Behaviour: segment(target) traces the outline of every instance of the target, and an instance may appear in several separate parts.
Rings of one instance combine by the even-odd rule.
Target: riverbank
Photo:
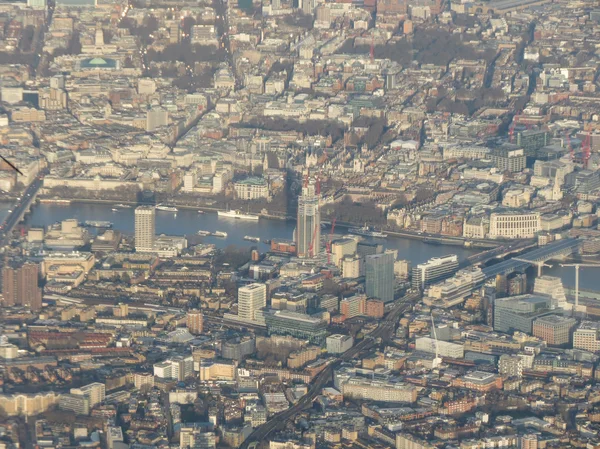
[[[493,248],[500,246],[503,242],[494,240],[480,239],[475,240],[462,237],[449,236],[438,234],[427,234],[415,231],[402,231],[385,229],[384,232],[389,236],[399,238],[403,238],[421,241],[428,244],[437,245],[453,246],[471,248],[482,248],[486,249]],[[116,204],[115,200],[89,199],[80,199],[76,198],[68,199],[46,198],[38,198],[39,204],[54,204],[58,205],[79,204],[97,204],[112,205]],[[225,211],[226,208],[205,205],[201,206],[180,204],[174,203],[175,207],[182,210],[190,210],[216,213],[220,211]],[[291,215],[282,216],[262,212],[258,214],[261,218],[269,220],[286,221],[296,222],[296,217]],[[336,227],[347,229],[360,226],[358,223],[340,222],[336,222]],[[131,201],[119,201],[118,203],[136,207],[140,203]],[[331,225],[330,221],[323,221],[324,224]]]

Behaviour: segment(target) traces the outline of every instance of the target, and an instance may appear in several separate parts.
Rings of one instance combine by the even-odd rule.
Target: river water
[[[262,240],[279,239],[292,239],[295,223],[291,221],[270,220],[262,218],[258,221],[249,221],[219,218],[216,213],[210,212],[199,214],[193,210],[180,210],[176,213],[161,211],[156,211],[156,234],[177,235],[184,235],[191,239],[199,240],[196,235],[197,230],[216,231],[224,231],[228,233],[228,238],[205,237],[201,240],[206,243],[212,243],[221,248],[231,245],[249,247],[258,244],[242,239],[245,235],[258,237]],[[113,213],[111,205],[99,204],[73,203],[69,205],[39,204],[34,207],[32,213],[26,216],[26,225],[37,227],[48,226],[65,219],[74,218],[82,222],[88,220],[101,220],[113,222],[115,229],[127,234],[134,234],[134,208],[122,209]],[[402,238],[389,237],[384,240],[376,240],[384,243],[385,248],[398,250],[398,259],[407,259],[413,265],[424,262],[433,257],[454,254],[463,259],[479,251],[453,246],[434,245],[423,243],[422,241]],[[580,288],[600,290],[598,279],[600,275],[600,269],[582,268],[580,272]],[[565,286],[574,286],[574,268],[561,268],[556,263],[552,269],[545,268],[544,273],[562,277]],[[12,206],[7,204],[0,204],[0,222],[7,215]],[[260,251],[268,250],[268,245],[260,243]],[[341,234],[346,230],[337,227],[335,234]],[[329,228],[322,231],[323,235],[330,232]]]

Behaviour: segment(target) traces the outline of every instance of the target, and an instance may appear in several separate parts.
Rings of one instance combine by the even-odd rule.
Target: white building
[[[600,351],[600,340],[599,335],[600,327],[600,323],[588,321],[583,321],[573,334],[573,349],[580,349],[591,352],[595,352]]]
[[[347,256],[343,258],[341,262],[341,266],[342,274],[343,278],[347,278],[352,279],[360,277],[361,258],[356,255],[353,256]]]
[[[249,285],[238,288],[238,317],[244,320],[253,321],[258,321],[261,309],[266,307],[266,284],[254,283]]]
[[[98,382],[86,385],[79,388],[72,388],[69,393],[75,395],[80,395],[86,397],[89,401],[90,407],[94,407],[95,405],[100,403],[104,400],[105,396],[105,385]]]
[[[490,223],[489,238],[505,238],[512,239],[533,238],[537,233],[541,231],[541,218],[538,212],[527,213],[519,212],[511,213],[492,213],[490,217]]]
[[[533,292],[535,293],[547,295],[552,297],[554,306],[561,308],[571,308],[567,301],[562,281],[559,277],[544,275],[535,279],[534,288]]]
[[[334,334],[326,338],[326,343],[327,351],[332,354],[339,354],[343,353],[352,348],[353,344],[353,338],[350,336],[338,334]]]
[[[234,188],[237,198],[247,200],[254,200],[264,198],[268,198],[269,194],[268,184],[263,178],[255,177],[250,177],[240,181],[239,181],[234,184]]]
[[[170,379],[182,381],[193,375],[193,359],[191,355],[187,356],[176,356],[168,359],[163,362],[157,363],[153,365],[154,376],[165,379]]]

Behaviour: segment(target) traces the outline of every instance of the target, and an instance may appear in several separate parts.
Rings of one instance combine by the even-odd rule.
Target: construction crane
[[[513,258],[513,260],[529,263],[538,267],[538,277],[542,277],[542,267],[547,267],[551,268],[553,266],[548,264],[547,264],[543,261],[539,262],[525,259],[517,258]]]
[[[565,133],[567,145],[567,147],[569,151],[571,161],[575,160],[574,159],[574,150],[573,150],[571,142],[570,137],[567,133]]]
[[[514,137],[514,131],[517,124],[519,120],[519,117],[520,111],[517,111],[514,116],[510,127],[509,130],[509,142],[511,142],[512,144]]]
[[[579,271],[580,267],[593,268],[600,268],[600,264],[578,263],[572,263],[570,264],[560,264],[561,267],[575,267],[575,311],[577,310],[579,303]]]
[[[434,350],[435,356],[435,357],[432,363],[432,368],[436,368],[440,366],[442,362],[442,358],[439,355],[439,345],[433,315],[430,315],[434,341],[432,342],[434,346],[432,349]]]
[[[588,168],[588,164],[591,154],[591,136],[590,132],[588,132],[582,146],[583,154],[583,165],[586,170]]]
[[[328,264],[332,263],[331,262],[331,248],[334,231],[336,222],[336,217],[334,217],[332,221],[330,235],[329,234],[329,239],[326,244],[327,256]]]
[[[318,222],[317,222],[314,227],[312,235],[311,242],[309,246],[309,256],[311,259],[314,255],[314,246],[317,234],[318,228],[319,227]]]

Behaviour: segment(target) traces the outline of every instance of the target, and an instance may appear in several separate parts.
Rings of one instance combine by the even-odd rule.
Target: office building
[[[74,394],[61,394],[59,401],[59,409],[62,410],[71,411],[78,415],[89,415],[90,411],[90,404],[89,400],[86,396]]]
[[[140,206],[135,209],[135,249],[139,252],[150,252],[154,250],[155,232],[155,208],[152,206]]]
[[[154,387],[154,375],[150,373],[135,373],[134,376],[134,387],[138,389],[140,389],[147,385],[149,389]]]
[[[425,440],[419,438],[411,434],[399,432],[395,436],[395,449],[434,449],[437,447],[434,445],[429,443]]]
[[[17,269],[8,266],[4,266],[2,272],[2,285],[3,301],[3,305],[8,307],[13,306],[17,304],[17,284],[16,279]]]
[[[32,263],[26,263],[18,270],[17,277],[17,299],[20,304],[28,307],[35,311],[41,310],[42,306],[42,291],[38,284],[39,282],[39,265]]]
[[[363,399],[382,402],[402,402],[411,403],[416,401],[417,397],[417,389],[414,385],[378,380],[374,380],[366,378],[353,377],[345,381],[341,386],[341,391],[345,398],[348,397],[359,400]]]
[[[497,149],[491,153],[491,163],[502,172],[508,172],[517,173],[526,168],[526,157],[523,149]]]
[[[58,404],[61,394],[56,392],[50,391],[51,392],[33,393],[4,394],[0,395],[0,411],[7,416],[35,416],[43,413]]]
[[[315,5],[315,1],[313,0],[299,0],[299,7],[305,15],[312,15],[314,11]]]
[[[553,314],[551,307],[551,299],[549,296],[528,294],[513,297],[501,298],[496,299],[494,303],[494,330],[499,332],[510,333],[518,331],[532,335],[533,321],[543,316]]]
[[[236,193],[236,197],[243,200],[255,200],[269,197],[269,188],[266,180],[260,177],[250,177],[234,183],[234,189]]]
[[[385,311],[385,305],[384,301],[377,299],[368,299],[366,303],[366,315],[370,317],[377,318],[383,318]]]
[[[237,366],[236,362],[227,360],[202,359],[200,362],[199,375],[201,381],[222,380],[231,380],[235,379]]]
[[[27,0],[27,6],[33,9],[45,9],[47,6],[47,0]]]
[[[525,156],[529,158],[535,158],[537,150],[538,150],[548,145],[550,136],[548,132],[544,130],[526,130],[517,132],[516,137],[516,145],[523,148]]]
[[[170,379],[180,381],[182,381],[193,375],[193,357],[189,355],[187,356],[175,356],[168,359],[163,362],[157,363],[153,365],[154,376],[165,379]]]
[[[180,430],[180,449],[214,449],[216,446],[216,441],[214,432],[203,430],[203,429],[191,426],[192,427],[182,427]]]
[[[455,275],[444,281],[432,285],[426,289],[424,301],[427,305],[445,308],[452,307],[461,303],[480,285],[485,281],[485,276],[480,268],[472,267],[458,271]]]
[[[567,345],[571,340],[571,334],[578,322],[573,318],[556,315],[550,315],[548,316],[539,318],[534,321],[533,326],[533,335],[544,340],[547,344],[552,346]]]
[[[69,392],[73,395],[77,395],[86,397],[89,401],[90,408],[92,408],[103,401],[105,397],[105,385],[99,382],[95,382],[78,388],[72,388]]]
[[[416,265],[418,266],[412,268],[412,287],[418,289],[422,290],[432,284],[451,277],[458,269],[459,264],[457,255],[448,255],[448,256],[432,258],[425,263]]]
[[[350,238],[341,238],[333,241],[331,245],[331,262],[337,266],[340,267],[345,256],[350,256],[354,255],[357,251],[357,240]]]
[[[535,278],[535,280],[533,292],[537,294],[543,294],[552,297],[554,307],[564,308],[568,307],[566,296],[561,278],[545,275]]]
[[[251,321],[256,321],[260,320],[261,310],[262,308],[266,307],[266,284],[255,283],[238,288],[238,317],[241,319]]]
[[[394,297],[394,266],[395,256],[393,252],[387,251],[385,253],[366,256],[366,292],[368,296],[379,299],[386,303],[393,301]]]
[[[496,238],[519,239],[528,238],[533,238],[537,233],[541,231],[541,215],[537,212],[526,212],[514,211],[516,212],[492,213],[490,217],[489,238]]]
[[[313,344],[321,344],[325,342],[326,334],[327,322],[321,319],[312,317],[308,315],[300,313],[287,311],[278,311],[264,315],[269,335],[288,335],[299,338],[308,340]]]
[[[186,319],[186,325],[189,332],[194,335],[198,335],[202,334],[203,330],[203,313],[199,310],[191,310],[187,312]]]
[[[600,338],[599,334],[600,328],[600,323],[589,321],[583,321],[573,333],[573,349],[581,349],[590,352],[595,352],[600,351]]]
[[[365,315],[366,311],[366,307],[367,297],[364,295],[354,295],[354,296],[342,299],[340,302],[340,312],[344,319],[348,319],[357,316]]]
[[[314,183],[306,183],[302,190],[302,193],[298,201],[298,208],[296,238],[297,256],[303,258],[308,258],[320,254],[321,232],[319,196],[316,192],[316,188]]]
[[[334,334],[327,337],[326,341],[326,345],[328,353],[333,354],[339,354],[343,353],[352,348],[353,344],[353,338],[350,336],[338,334]]]
[[[345,256],[341,261],[341,270],[343,278],[348,279],[355,279],[361,276],[360,270],[362,257],[356,255],[351,256]]]
[[[256,337],[252,334],[248,334],[246,335],[236,336],[221,342],[221,354],[222,358],[240,361],[247,356],[254,353],[256,349]]]
[[[32,263],[26,263],[17,269],[9,266],[3,268],[3,295],[4,305],[11,306],[15,305],[28,307],[35,311],[39,311],[42,306],[42,292],[39,286],[39,265]]]
[[[384,252],[383,244],[364,241],[357,242],[357,249],[356,251],[358,255],[364,257],[370,255],[379,254]]]
[[[152,132],[161,127],[168,125],[169,121],[169,114],[167,110],[160,108],[154,108],[147,111],[146,120],[146,132]]]
[[[123,446],[124,438],[122,428],[119,426],[109,426],[106,433],[106,437],[107,445],[108,449],[115,449],[115,447],[123,447],[115,443],[119,443]]]
[[[522,377],[523,365],[523,361],[521,357],[504,354],[500,356],[498,363],[498,370],[501,375],[508,377]]]

